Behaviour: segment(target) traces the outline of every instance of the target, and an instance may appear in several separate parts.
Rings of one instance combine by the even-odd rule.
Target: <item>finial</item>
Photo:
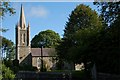
[[[30,22],[28,22],[28,27],[30,27]]]
[[[16,26],[19,26],[19,23],[17,21]]]

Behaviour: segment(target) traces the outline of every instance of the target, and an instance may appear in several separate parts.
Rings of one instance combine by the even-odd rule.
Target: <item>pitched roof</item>
[[[43,56],[49,57],[47,56],[51,57],[49,56],[55,56],[56,53],[55,48],[42,48]],[[36,57],[41,56],[41,48],[31,48],[31,53],[33,57]]]

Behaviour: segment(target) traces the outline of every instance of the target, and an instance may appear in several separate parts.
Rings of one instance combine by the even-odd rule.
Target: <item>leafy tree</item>
[[[101,7],[100,12],[101,10],[101,15],[103,15],[104,19],[106,22],[106,23],[110,24],[107,26],[109,27],[105,29],[100,35],[97,41],[97,45],[93,47],[96,47],[96,50],[98,55],[96,55],[96,60],[95,58],[98,68],[97,66],[98,71],[103,72],[111,73],[114,74],[112,73],[120,74],[120,62],[119,62],[120,60],[119,55],[120,57],[119,51],[120,53],[120,40],[119,42],[120,38],[119,36],[120,34],[120,25],[119,27],[120,23],[120,16],[119,11],[120,13],[119,4],[120,2],[108,2],[103,3],[95,3],[96,5]]]
[[[5,14],[9,13],[11,15],[15,14],[15,9],[10,6],[10,2],[6,2],[2,1],[4,2],[0,2],[0,16],[5,16]]]
[[[10,6],[10,2],[4,2],[4,0],[2,1],[0,1],[0,18],[2,18],[2,20],[5,16],[5,14],[9,13],[10,15],[10,16],[14,14],[15,14],[15,9]],[[2,28],[0,28],[0,32],[5,32],[9,29]]]
[[[1,74],[0,76],[0,80],[3,80],[1,79],[3,78]]]
[[[64,29],[65,34],[64,32],[64,37],[69,37],[69,34],[71,38],[71,35],[77,31],[77,30],[86,28],[91,27],[92,28],[96,27],[100,27],[101,25],[100,19],[97,14],[95,10],[93,10],[88,6],[81,4],[79,5],[73,10],[69,16],[68,21],[67,23],[66,21],[65,31]]]
[[[89,54],[84,50],[87,49],[90,45],[91,44],[93,43],[88,41],[90,40],[92,41],[91,37],[93,38],[102,28],[102,21],[97,14],[96,11],[93,10],[88,6],[81,4],[77,6],[72,12],[68,19],[68,23],[67,21],[66,26],[64,32],[64,36],[62,41],[58,47],[57,48],[59,57],[65,60],[72,61],[75,63],[79,63],[83,62],[84,59],[84,63],[85,64],[88,62],[86,61],[85,60],[87,60],[89,61],[89,57],[85,57]]]
[[[0,69],[2,69],[2,74],[1,78],[5,79],[14,80],[15,76],[11,70],[3,64],[2,65],[1,67],[3,68],[1,68]]]
[[[31,47],[35,47],[33,48],[38,47],[40,46],[40,42],[44,42],[44,47],[51,48],[52,47],[56,47],[57,46],[59,41],[60,41],[60,37],[59,34],[54,32],[55,31],[49,30],[45,30],[47,31],[41,31],[38,35],[34,35],[36,36],[32,39],[31,43]]]
[[[118,2],[94,2],[94,6],[95,5],[100,9],[98,9],[100,12],[102,17],[103,17],[107,24],[110,24],[114,22],[118,17],[120,10],[120,1]]]
[[[0,29],[0,32],[5,32],[9,30],[10,29],[2,29],[4,28]]]
[[[4,2],[4,0],[0,1],[0,17],[2,19],[5,17],[5,14],[9,13],[10,15],[15,14],[15,11],[14,8],[11,7],[9,2]],[[12,80],[15,76],[13,73],[9,68],[8,68],[2,63],[2,65],[0,66],[0,72],[2,72],[2,75],[0,75],[0,80],[3,78],[6,79]],[[1,36],[0,36],[0,40],[2,41],[2,43],[0,42],[0,48],[2,50],[2,53],[4,52],[6,52],[6,53],[9,51],[10,51],[10,52],[13,51],[14,49],[13,50],[7,48],[7,50],[6,49],[5,47],[8,47],[8,46],[5,46],[6,43],[8,43],[8,44],[14,44],[10,40],[8,40],[5,38]],[[5,28],[0,28],[0,32],[6,32],[8,29],[5,29]],[[4,42],[6,42],[5,44]],[[1,53],[0,55],[2,55]],[[11,57],[9,56],[9,57]],[[1,60],[0,61],[1,62]],[[7,52],[6,51],[7,51]],[[7,57],[8,57],[8,56]],[[1,73],[0,74],[1,74]]]
[[[119,11],[119,8],[115,8],[118,7],[119,3],[106,3],[98,6],[104,7],[102,6],[107,5],[108,5],[106,8],[107,9],[103,8],[103,12],[100,14],[102,15],[101,17],[105,20],[107,24],[110,24],[107,26],[100,23],[104,23],[104,21],[103,20],[98,18],[99,23],[102,25],[97,26],[97,25],[94,27],[90,26],[89,22],[86,21],[88,23],[84,23],[86,26],[86,24],[90,27],[80,28],[82,29],[77,28],[74,32],[73,24],[76,22],[74,21],[70,23],[70,20],[69,22],[69,24],[73,25],[68,29],[68,26],[65,30],[65,34],[60,46],[58,46],[58,54],[60,58],[66,59],[70,61],[72,60],[73,61],[76,63],[79,63],[84,62],[85,66],[85,69],[89,69],[89,68],[91,65],[91,63],[95,62],[97,66],[97,70],[100,72],[114,73],[119,74],[120,70],[120,57],[119,59],[120,53],[119,55],[120,49],[119,45],[120,46],[119,40],[120,30],[119,32],[120,26],[119,28],[120,22],[120,15],[116,12]],[[92,24],[98,24],[98,23],[92,23],[90,22]],[[71,17],[77,19],[77,17]],[[92,18],[91,21],[94,20],[94,18]],[[113,6],[109,5],[112,4],[115,6]],[[111,15],[112,12],[114,15]],[[113,11],[112,10],[112,8],[114,8]],[[99,4],[101,4],[100,2]]]
[[[2,52],[1,56],[5,58],[10,60],[13,59],[14,59],[15,52],[14,51],[14,43],[10,40],[9,40],[4,37],[0,36],[2,40],[2,45],[0,45],[1,50],[2,48]],[[5,55],[7,56],[4,56]]]

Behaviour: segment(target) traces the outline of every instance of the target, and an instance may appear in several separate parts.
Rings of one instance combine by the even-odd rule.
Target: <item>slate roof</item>
[[[56,52],[54,48],[42,48],[44,58],[46,55],[46,57],[55,56]],[[37,57],[41,56],[41,48],[31,48],[31,53],[33,57]]]

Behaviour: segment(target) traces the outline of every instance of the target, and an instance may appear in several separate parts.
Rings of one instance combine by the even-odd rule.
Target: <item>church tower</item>
[[[21,5],[20,20],[17,24],[16,27],[16,59],[19,60],[19,64],[22,65],[31,65],[32,61],[31,58],[32,60],[31,56],[31,52],[30,54],[31,51],[30,40],[30,26],[29,22],[27,27],[26,24],[24,12],[23,6]]]

